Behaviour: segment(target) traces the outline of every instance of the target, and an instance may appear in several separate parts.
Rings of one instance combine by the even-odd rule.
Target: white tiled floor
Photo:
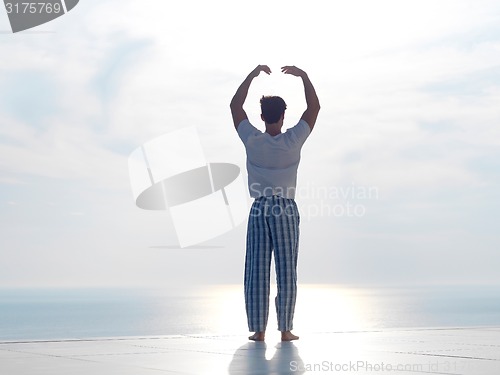
[[[0,342],[0,375],[7,375],[80,375],[142,375],[166,373],[177,374],[268,374],[339,373],[406,374],[425,373],[430,374],[495,375],[500,373],[500,327],[480,327],[476,328],[459,328],[310,333],[302,334],[301,339],[293,343],[281,343],[277,334],[269,333],[265,343],[248,342],[245,336],[217,336],[199,335],[151,337],[107,338],[81,340],[14,342]]]

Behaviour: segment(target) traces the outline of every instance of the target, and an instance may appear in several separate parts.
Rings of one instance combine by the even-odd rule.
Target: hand
[[[258,65],[250,74],[251,77],[257,77],[260,73],[262,71],[269,75],[271,74],[271,69],[266,65]]]
[[[298,68],[295,66],[283,66],[281,69],[284,74],[290,74],[294,76],[301,77],[307,76],[306,75],[306,73],[302,70]]]

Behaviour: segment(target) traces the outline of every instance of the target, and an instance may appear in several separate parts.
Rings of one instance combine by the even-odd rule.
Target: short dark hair
[[[281,97],[277,96],[262,96],[260,101],[261,107],[261,112],[265,122],[271,124],[278,122],[285,111],[287,107],[285,101]]]

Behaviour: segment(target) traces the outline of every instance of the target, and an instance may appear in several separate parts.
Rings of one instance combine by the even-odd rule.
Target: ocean
[[[220,285],[216,286],[184,287],[156,289],[116,288],[104,288],[0,289],[0,341],[77,339],[111,337],[201,334],[231,335],[247,333],[244,306],[242,285]],[[500,326],[500,286],[477,286],[363,287],[335,285],[300,285],[294,323],[296,332],[302,334],[309,332],[324,332],[443,327]],[[276,329],[276,322],[272,288],[269,324],[269,329]]]

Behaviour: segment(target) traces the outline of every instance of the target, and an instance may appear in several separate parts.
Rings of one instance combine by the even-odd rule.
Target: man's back
[[[280,195],[286,198],[295,198],[297,171],[300,160],[300,153],[302,146],[310,133],[310,129],[307,123],[302,120],[296,125],[285,132],[272,136],[255,128],[246,118],[239,125],[237,130],[240,137],[246,148],[247,158],[248,183],[251,197],[255,198],[262,196],[269,196],[275,194]]]

